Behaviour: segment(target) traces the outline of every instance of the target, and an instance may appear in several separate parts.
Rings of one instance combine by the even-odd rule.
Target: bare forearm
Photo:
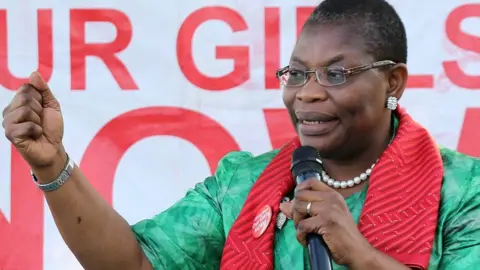
[[[69,180],[56,191],[44,193],[57,226],[63,238],[84,268],[88,270],[102,269],[129,270],[151,269],[141,249],[128,224],[99,194],[91,185],[79,169],[75,168]],[[58,168],[36,171],[37,177],[45,177],[54,174],[50,171],[58,171]]]

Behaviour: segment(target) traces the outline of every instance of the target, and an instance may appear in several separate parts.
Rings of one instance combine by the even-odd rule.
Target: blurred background
[[[186,190],[212,173],[221,157],[229,151],[242,150],[258,154],[280,146],[293,136],[293,130],[282,103],[280,86],[275,77],[275,70],[287,64],[300,27],[319,1],[307,0],[263,0],[249,1],[227,0],[189,0],[164,1],[90,0],[50,1],[0,0],[0,108],[5,107],[32,71],[39,70],[61,103],[65,122],[65,144],[68,152],[79,165],[102,195],[131,223],[147,218],[165,209],[185,194]],[[402,17],[406,26],[409,40],[409,88],[400,103],[418,121],[426,127],[440,144],[480,158],[480,0],[390,0]],[[6,138],[0,140],[0,270],[73,270],[82,269],[65,245],[58,232],[40,191],[32,184],[28,167],[11,147]]]

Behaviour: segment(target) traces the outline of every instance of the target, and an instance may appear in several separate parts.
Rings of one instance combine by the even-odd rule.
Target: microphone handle
[[[309,253],[310,260],[311,270],[332,270],[333,268],[331,260],[331,256],[328,247],[323,239],[321,235],[310,233],[312,234],[307,234],[307,242]],[[319,172],[313,171],[309,171],[301,174],[296,177],[297,185],[311,178],[315,178],[321,181],[321,176]]]
[[[307,241],[309,253],[311,269],[314,270],[331,270],[333,269],[331,261],[331,257],[327,246],[325,242],[321,236],[317,234],[307,234]]]

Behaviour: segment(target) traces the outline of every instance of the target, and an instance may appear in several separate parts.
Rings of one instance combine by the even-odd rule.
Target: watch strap
[[[57,178],[51,182],[46,184],[42,184],[38,183],[38,179],[37,178],[31,170],[31,172],[32,178],[39,189],[40,188],[42,191],[47,192],[51,192],[56,190],[62,186],[70,177],[75,166],[75,164],[71,158],[67,155],[67,163],[65,167]]]

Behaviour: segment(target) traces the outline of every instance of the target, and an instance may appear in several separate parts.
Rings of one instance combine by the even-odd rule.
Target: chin
[[[335,146],[334,140],[324,136],[305,136],[300,134],[299,138],[302,145],[303,146],[310,146],[315,148],[319,152],[320,156],[327,159],[332,157],[335,156],[335,151],[338,147]]]

